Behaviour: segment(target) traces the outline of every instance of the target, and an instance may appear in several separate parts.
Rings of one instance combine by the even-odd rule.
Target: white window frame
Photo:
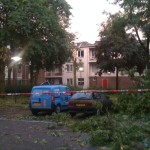
[[[78,53],[78,57],[80,58],[84,58],[84,50],[79,50]]]
[[[71,78],[67,78],[67,85],[73,85],[73,79]]]
[[[73,64],[68,64],[66,65],[67,69],[66,67],[67,72],[72,72],[73,70]]]
[[[80,85],[84,85],[84,78],[78,78],[78,83],[79,87]]]
[[[92,53],[91,56],[92,54],[91,58],[95,58],[96,54],[96,53],[95,49],[92,49],[91,52]]]

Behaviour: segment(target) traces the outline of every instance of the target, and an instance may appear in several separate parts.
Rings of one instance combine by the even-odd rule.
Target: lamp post
[[[83,67],[79,67],[80,77],[80,85],[83,90],[83,83],[81,81],[82,76],[81,73],[83,71]]]
[[[22,58],[18,56],[15,56],[10,59],[14,60],[15,64],[16,67],[17,63],[18,62],[22,59]],[[16,80],[15,93],[15,102],[16,104],[16,99],[17,85],[17,71],[16,73],[17,70],[15,66],[15,76]]]

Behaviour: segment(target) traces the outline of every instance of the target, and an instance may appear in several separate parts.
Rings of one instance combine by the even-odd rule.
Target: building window
[[[78,51],[78,57],[82,57],[83,59],[84,55],[84,51],[83,50],[79,50],[81,51]]]
[[[67,72],[72,72],[73,70],[73,65],[71,64],[66,65],[67,67]]]
[[[92,49],[92,58],[95,58],[95,49]]]
[[[96,57],[96,53],[95,49],[90,49],[89,54],[90,59],[95,59]]]
[[[84,78],[78,78],[78,85],[84,85]]]
[[[73,85],[73,79],[72,78],[68,78],[67,81],[67,85]]]
[[[96,64],[92,64],[91,66],[92,70],[93,73],[94,71],[94,74],[97,70]]]

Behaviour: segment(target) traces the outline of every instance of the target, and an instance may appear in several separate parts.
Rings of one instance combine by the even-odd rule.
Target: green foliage
[[[110,131],[108,130],[104,130],[98,129],[100,130],[93,131],[91,136],[90,143],[95,146],[97,145],[100,146],[106,146],[110,141],[109,137],[110,133]]]
[[[0,108],[15,109],[17,108],[15,107],[21,108],[22,109],[30,107],[29,106],[29,96],[6,96],[4,97],[0,97]]]
[[[150,87],[150,70],[146,70],[142,76],[136,76],[134,75],[136,71],[137,70],[131,70],[129,73],[130,77],[134,80],[137,88],[145,89],[149,89]]]
[[[91,117],[89,118],[84,120],[80,122],[80,125],[79,122],[75,122],[72,126],[72,129],[75,131],[90,132],[95,130],[99,128],[99,126],[103,125],[104,121],[101,121],[105,118],[102,118],[98,117],[100,118],[96,117]]]
[[[144,53],[141,48],[138,44],[136,38],[131,34],[127,34],[126,31],[127,22],[125,14],[117,13],[114,15],[110,15],[107,21],[106,22],[101,24],[102,29],[101,30],[99,34],[100,34],[100,38],[101,38],[99,42],[98,41],[96,47],[97,55],[96,53],[97,61],[97,65],[100,70],[101,73],[109,71],[114,72],[116,68],[120,70],[124,69],[124,70],[128,69],[127,70],[132,68],[136,66],[138,68],[137,71],[142,72],[145,66],[145,57]]]
[[[104,146],[113,150],[118,150],[122,149],[127,150],[136,149],[141,146],[146,149],[146,148],[150,148],[149,129],[150,131],[150,118],[148,115],[143,118],[143,115],[133,116],[117,114],[111,114],[113,115],[109,115],[109,117],[103,116],[94,116],[86,119],[82,121],[76,123],[72,125],[73,130],[75,131],[88,132],[91,134],[91,138],[89,142],[93,145],[96,146],[104,147]],[[146,139],[146,143],[145,145],[145,141]]]
[[[67,59],[70,53],[69,47],[71,39],[70,33],[68,33],[66,29],[69,25],[69,17],[71,14],[70,10],[71,8],[65,0],[61,1],[61,0],[54,1],[56,0],[31,0],[27,1],[10,0],[12,1],[1,0],[0,3],[1,8],[0,11],[1,16],[0,29],[1,27],[0,34],[0,50],[5,49],[9,45],[11,51],[13,55],[17,53],[22,57],[22,61],[27,62],[31,62],[30,68],[31,78],[31,82],[33,82],[33,78],[37,78],[33,74],[33,69],[38,73],[39,70],[45,68],[43,69],[51,70],[55,67],[61,66]],[[1,71],[5,72],[2,69]]]
[[[32,85],[24,85],[20,84],[22,85],[9,85],[5,86],[5,92],[8,93],[17,93],[15,92],[20,93],[30,93],[32,88]]]
[[[124,13],[126,16],[128,24],[127,29],[128,27],[128,30],[132,29],[132,31],[130,31],[132,35],[136,36],[136,39],[137,37],[139,43],[145,54],[145,59],[146,63],[144,64],[148,67],[146,68],[150,68],[149,57],[149,51],[150,33],[150,20],[149,16],[150,8],[149,6],[150,4],[149,0],[136,0],[138,1],[130,0],[114,0],[114,2],[120,4],[120,6],[124,11]],[[140,36],[140,35],[142,31],[143,36]]]
[[[124,112],[132,114],[136,114],[138,113],[140,114],[145,113],[149,113],[150,107],[150,93],[146,92],[144,93],[140,92],[142,93],[130,93],[126,94],[128,93],[120,94],[120,96],[118,98],[118,102],[116,104],[119,110]]]

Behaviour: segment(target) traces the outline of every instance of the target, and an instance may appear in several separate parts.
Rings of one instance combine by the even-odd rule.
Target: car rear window
[[[42,93],[42,89],[34,89],[32,93],[34,95],[41,95]]]
[[[80,99],[87,100],[92,98],[91,94],[92,95],[93,94],[86,92],[81,93],[83,92],[79,93],[75,93],[71,98],[71,99],[75,99],[79,100]]]
[[[37,96],[39,95],[46,94],[47,94],[51,91],[48,89],[34,89],[32,93],[32,94]]]

